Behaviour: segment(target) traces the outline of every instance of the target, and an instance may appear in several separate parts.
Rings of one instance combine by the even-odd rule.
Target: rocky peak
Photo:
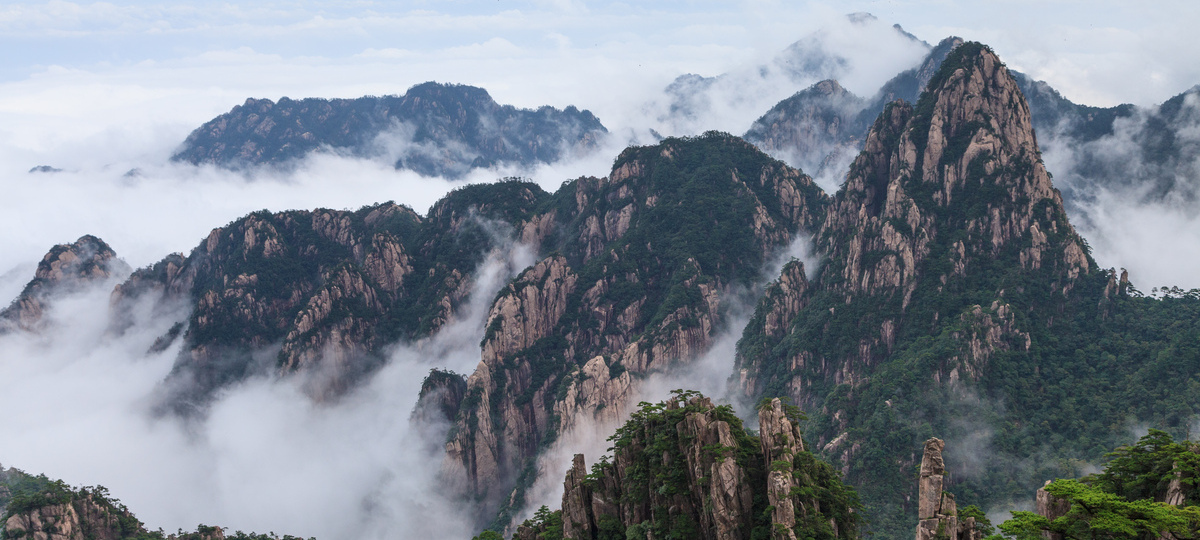
[[[739,138],[715,132],[694,138],[665,140],[657,145],[624,150],[606,178],[582,178],[567,184],[542,205],[544,216],[553,214],[561,234],[543,236],[548,254],[499,292],[489,315],[479,364],[468,380],[468,393],[447,449],[446,471],[468,494],[496,505],[521,499],[520,472],[532,463],[540,449],[581,425],[617,421],[626,414],[643,377],[688,363],[710,347],[717,329],[726,322],[724,295],[736,284],[751,286],[769,257],[797,234],[815,227],[827,198],[809,177],[771,158]],[[536,217],[525,218],[534,229],[549,229]]]
[[[447,424],[453,421],[457,415],[463,399],[467,391],[467,385],[464,377],[451,371],[433,369],[423,382],[418,397],[418,401],[411,416],[412,420],[424,424]]]
[[[946,444],[938,438],[931,438],[925,442],[919,476],[918,513],[918,524],[916,532],[916,540],[979,540],[983,536],[976,526],[975,517],[964,517],[960,519],[954,495],[944,489],[946,472],[942,454]]]
[[[56,245],[39,262],[33,278],[9,307],[0,312],[0,331],[15,329],[34,331],[42,326],[44,314],[52,296],[79,291],[89,285],[101,282],[110,278],[128,274],[130,269],[102,239],[86,234],[73,243]]]
[[[879,415],[926,414],[947,422],[941,399],[955,399],[967,388],[996,385],[997,364],[1035,366],[1042,362],[1036,350],[1058,338],[1057,332],[1077,332],[1074,321],[1058,325],[1064,317],[1092,317],[1110,279],[1093,269],[1094,264],[1063,210],[1062,200],[1042,162],[1028,107],[1012,75],[991,50],[977,43],[962,43],[947,55],[915,105],[901,101],[888,104],[872,125],[840,191],[832,199],[814,243],[822,263],[812,281],[800,280],[795,268],[786,270],[764,295],[738,343],[736,384],[751,398],[786,395],[813,413],[821,435],[814,438],[829,455],[839,457],[848,475],[878,502],[888,497],[871,484],[894,465],[878,461],[867,476],[856,476],[854,464],[866,444],[877,444],[881,437],[853,430]],[[1121,286],[1115,279],[1108,288],[1113,298]]]
[[[756,121],[746,133],[744,138],[770,154],[796,165],[802,169],[818,175],[828,156],[834,153],[849,153],[856,146],[862,130],[853,120],[865,104],[863,99],[845,90],[836,80],[824,80],[778,103]]]
[[[760,409],[761,439],[748,434],[729,406],[714,406],[709,399],[691,392],[682,392],[675,398],[656,405],[645,403],[613,437],[613,456],[603,458],[587,472],[583,455],[576,455],[564,482],[561,516],[562,538],[589,539],[624,537],[742,539],[771,537],[776,539],[857,537],[856,497],[843,486],[831,468],[807,453],[786,407],[778,399],[765,403]],[[528,522],[518,529],[517,538],[533,538],[546,525]]]
[[[889,106],[875,123],[820,236],[832,256],[845,262],[839,268],[846,290],[873,293],[889,289],[902,291],[906,306],[916,285],[914,279],[925,258],[950,236],[966,236],[950,242],[956,270],[936,277],[943,280],[964,272],[975,260],[1013,254],[1023,269],[1038,270],[1045,266],[1059,279],[1059,290],[1064,293],[1072,287],[1070,281],[1088,272],[1092,264],[1064,213],[1060,194],[1055,190],[1041,161],[1027,105],[1013,78],[995,55],[983,45],[968,42],[951,52],[914,108],[901,104]]]
[[[956,48],[964,43],[963,39],[955,36],[951,36],[944,39],[929,52],[920,65],[899,74],[890,80],[879,90],[874,99],[875,106],[867,110],[876,113],[884,104],[899,100],[914,102],[918,99],[949,54]]]

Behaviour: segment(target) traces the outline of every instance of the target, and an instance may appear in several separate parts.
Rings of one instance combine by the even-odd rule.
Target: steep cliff
[[[771,384],[812,384],[807,375],[850,384],[893,350],[912,318],[923,331],[930,322],[962,320],[968,328],[980,327],[989,348],[1010,347],[1024,336],[1003,322],[1009,310],[1005,290],[1022,288],[1023,280],[1040,279],[1049,286],[1045,300],[1055,302],[1067,297],[1075,281],[1095,267],[1062,210],[1062,203],[1038,157],[1026,107],[1006,71],[990,51],[974,45],[962,51],[939,73],[941,77],[914,109],[901,102],[889,106],[877,120],[844,185],[834,199],[817,240],[826,257],[817,286],[809,286],[795,269],[785,274],[760,303],[760,315],[747,328],[742,354],[741,384],[749,395],[761,394]],[[784,341],[795,342],[779,330],[797,324],[819,327],[854,325],[853,342],[837,342],[848,335],[812,335],[808,346],[792,347],[789,356],[775,363],[778,375],[758,376]],[[956,365],[946,367],[948,378],[978,372],[984,346],[978,345]],[[995,293],[988,315],[972,306],[971,296],[982,289]],[[821,396],[793,385],[791,395],[808,406],[821,402]],[[806,311],[805,321],[797,320],[798,308],[820,297],[827,309]]]
[[[91,284],[99,283],[111,278],[118,278],[128,274],[130,269],[102,239],[86,234],[73,243],[56,245],[45,255],[36,268],[35,275],[9,307],[0,312],[0,333],[14,330],[35,331],[43,327],[45,312],[54,296],[76,292]]]
[[[553,162],[571,153],[594,150],[607,131],[594,115],[571,106],[562,111],[546,105],[534,111],[496,103],[484,89],[461,85],[447,85],[430,82],[411,87],[405,95],[343,99],[252,99],[194,130],[172,159],[195,164],[209,163],[230,167],[264,164],[281,164],[324,147],[335,151],[371,157],[382,155],[396,160],[395,167],[413,170],[427,176],[459,177],[474,168],[506,164],[529,166]]]
[[[815,230],[827,199],[808,177],[766,156],[744,141],[725,134],[711,133],[692,139],[668,139],[655,146],[630,148],[620,155],[607,179],[581,178],[562,187],[547,207],[561,233],[543,248],[555,251],[520,275],[498,295],[489,315],[479,366],[468,379],[468,393],[447,447],[446,472],[488,508],[507,495],[506,512],[521,505],[524,489],[537,473],[531,467],[537,452],[580,422],[616,422],[624,415],[642,376],[690,361],[711,346],[715,333],[726,324],[725,299],[732,286],[750,287],[756,281],[767,258],[801,231]]]
[[[897,100],[915,102],[950,52],[964,41],[960,38],[948,37],[931,49],[919,65],[904,71],[889,79],[869,100],[846,91],[836,80],[826,80],[779,102],[753,124],[743,137],[766,152],[819,177],[838,174],[861,149],[874,121],[888,104]]]
[[[1139,414],[1170,425],[1185,426],[1187,415],[1147,385],[1173,388],[1172,395],[1185,397],[1197,378],[1189,370],[1200,361],[1190,333],[1197,325],[1196,301],[1162,302],[1143,299],[1116,271],[1098,269],[1064,212],[1062,199],[1042,164],[1029,109],[1015,80],[990,49],[970,42],[951,51],[916,104],[891,103],[876,120],[840,191],[833,197],[815,242],[823,262],[810,282],[797,262],[767,289],[739,344],[737,382],[748,397],[787,395],[812,414],[810,432],[824,454],[841,463],[851,482],[860,487],[878,533],[895,536],[908,529],[918,508],[901,471],[921,458],[904,452],[937,431],[960,437],[983,436],[1001,458],[977,465],[963,484],[985,504],[1032,491],[1031,476],[1012,477],[1014,465],[1034,452],[1034,441],[1052,441],[1054,455],[1079,459],[1099,458],[1095,445],[1070,441],[1120,441],[1123,411],[1113,403],[1138,402]],[[1035,467],[1047,474],[1058,465],[1040,459]],[[893,449],[892,457],[885,459],[878,449]],[[901,502],[894,493],[910,492]]]
[[[1192,87],[1160,104],[1144,107],[1126,104],[1109,107],[1095,107],[1071,102],[1047,83],[1012,70],[1011,75],[1026,98],[1033,126],[1057,157],[1059,186],[1073,215],[1092,219],[1087,205],[1105,190],[1153,202],[1194,199],[1200,195],[1200,184],[1194,181],[1194,164],[1200,153],[1200,140],[1195,136],[1200,120],[1200,90]],[[824,81],[779,102],[753,124],[744,136],[765,151],[821,178],[828,177],[826,169],[843,170],[851,156],[861,149],[872,123],[888,103],[901,99],[914,104],[949,53],[964,41],[952,35],[937,43],[920,64],[891,78],[870,99],[842,95],[836,80]]]
[[[918,490],[918,523],[916,531],[916,540],[979,540],[983,538],[983,532],[977,524],[975,516],[960,516],[954,495],[945,489],[946,469],[942,454],[946,444],[941,440],[934,437],[925,442],[920,468]],[[985,526],[990,528],[990,523]]]
[[[474,272],[492,248],[510,246],[525,220],[548,195],[535,185],[520,181],[461,188],[437,203],[424,219],[408,208],[388,202],[352,211],[320,209],[312,211],[257,212],[213,231],[187,258],[175,254],[134,274],[113,292],[113,319],[117,331],[130,320],[129,308],[140,301],[191,306],[182,330],[183,350],[167,383],[164,406],[185,411],[202,405],[213,390],[258,372],[309,373],[311,394],[320,398],[336,395],[380,363],[382,347],[398,340],[424,337],[447,323],[471,290]]]
[[[759,410],[760,437],[750,435],[729,406],[714,407],[709,399],[691,392],[680,392],[674,399],[655,405],[645,403],[613,437],[613,457],[604,457],[587,473],[583,455],[576,455],[571,470],[567,472],[559,520],[530,520],[518,528],[515,538],[532,538],[552,527],[561,527],[561,537],[576,539],[624,538],[695,538],[699,539],[800,538],[829,539],[858,537],[857,497],[832,468],[805,450],[795,418],[778,398],[764,403]]]

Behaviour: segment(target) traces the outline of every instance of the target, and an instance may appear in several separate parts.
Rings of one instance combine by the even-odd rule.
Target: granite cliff
[[[645,403],[611,439],[614,445],[612,458],[605,456],[587,472],[583,455],[576,455],[564,482],[561,513],[556,519],[530,520],[518,527],[514,539],[531,540],[561,526],[561,538],[582,539],[619,538],[698,538],[727,540],[757,538],[795,539],[800,538],[827,539],[858,538],[860,519],[856,494],[841,482],[834,469],[807,451],[796,423],[796,411],[776,399],[763,402],[758,413],[760,431],[757,437],[747,432],[729,406],[714,406],[709,399],[691,392],[680,392],[675,398],[656,405]]]
[[[912,492],[900,502],[894,494],[912,489],[897,471],[921,459],[903,451],[937,431],[963,437],[985,432],[995,459],[977,465],[965,483],[981,504],[1032,490],[1029,471],[1021,471],[1020,482],[1004,480],[1030,450],[1017,441],[1055,440],[1055,455],[1096,456],[1096,449],[1070,445],[1071,440],[1121,441],[1119,396],[1137,395],[1149,379],[1183,392],[1187,383],[1143,362],[1156,355],[1171,355],[1189,366],[1198,360],[1182,334],[1160,333],[1149,320],[1165,315],[1193,329],[1195,305],[1188,302],[1161,304],[1140,297],[1122,272],[1098,268],[1085,241],[1073,230],[1040,155],[1030,110],[1015,78],[986,46],[965,42],[946,56],[917,103],[891,102],[874,123],[840,190],[832,199],[815,240],[823,259],[811,281],[796,261],[766,291],[739,344],[734,382],[746,396],[789,396],[813,417],[808,432],[823,453],[838,463],[862,493],[878,534],[899,535],[919,509]],[[1143,402],[1142,413],[1170,423],[1186,422],[1164,401]],[[1114,332],[1145,337],[1145,345],[1112,337]],[[1055,465],[1039,460],[1038,474],[1051,475]]]
[[[86,234],[73,243],[56,245],[40,261],[35,271],[35,275],[9,307],[0,312],[0,333],[19,329],[25,331],[36,331],[44,327],[45,312],[55,296],[77,292],[88,286],[129,275],[130,269],[102,239]]]
[[[494,248],[510,249],[519,223],[547,195],[535,185],[516,181],[462,188],[436,204],[426,218],[391,202],[351,211],[320,209],[312,211],[257,212],[215,230],[187,256],[171,255],[154,265],[139,270],[114,290],[112,299],[114,331],[120,332],[131,320],[130,311],[138,302],[187,306],[177,326],[154,345],[160,350],[178,336],[184,347],[164,388],[163,406],[177,411],[198,410],[215,389],[257,373],[307,373],[310,391],[317,398],[335,397],[383,361],[383,347],[401,339],[421,339],[446,324],[471,291],[475,271]]]
[[[467,380],[468,392],[447,445],[446,473],[488,509],[504,499],[502,515],[521,507],[523,491],[538,473],[532,465],[539,451],[581,422],[615,425],[625,414],[644,376],[688,363],[711,346],[715,333],[727,323],[724,308],[734,286],[752,287],[770,255],[783,247],[800,231],[814,231],[827,199],[808,177],[764,155],[738,138],[711,132],[695,139],[668,139],[655,146],[631,148],[620,154],[608,178],[580,178],[559,189],[545,215],[561,233],[542,249],[550,253],[501,290],[489,313],[480,364]]]
[[[51,540],[302,540],[288,535],[283,536],[237,532],[227,536],[221,527],[199,525],[194,532],[179,531],[168,535],[161,530],[151,531],[123,504],[101,486],[74,488],[59,480],[52,480],[43,475],[33,476],[19,470],[0,467],[0,538],[10,539]]]
[[[865,138],[875,119],[889,103],[900,99],[914,104],[948,54],[963,42],[962,38],[948,37],[931,49],[919,65],[901,72],[889,80],[868,100],[846,90],[834,79],[822,81],[779,102],[754,122],[743,137],[766,152],[818,177],[832,176],[841,173],[862,148]],[[832,178],[840,183],[842,178]]]

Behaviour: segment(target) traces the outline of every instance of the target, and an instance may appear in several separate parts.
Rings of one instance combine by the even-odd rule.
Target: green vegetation
[[[201,524],[195,532],[185,532],[181,530],[169,535],[162,530],[148,531],[121,501],[113,497],[104,486],[88,486],[73,488],[60,480],[52,480],[43,475],[32,476],[16,469],[0,469],[0,540],[13,540],[32,535],[35,531],[9,531],[4,529],[6,522],[13,516],[34,512],[49,506],[72,505],[82,521],[77,525],[85,538],[115,538],[121,540],[165,540],[169,537],[179,540],[212,540],[218,528]],[[247,533],[237,532],[223,536],[229,540],[304,540],[303,538],[286,535]]]
[[[538,540],[562,540],[563,536],[563,519],[561,510],[550,511],[547,507],[543,505],[535,512],[534,516],[521,524],[521,528],[527,528],[535,533],[534,537]]]
[[[1165,432],[1153,430],[1134,445],[1120,448],[1108,455],[1110,460],[1102,473],[1076,480],[1058,479],[1044,488],[1065,506],[1061,515],[1042,516],[1031,512],[1013,512],[1013,518],[1001,524],[999,529],[1016,540],[1042,540],[1046,531],[1072,540],[1111,539],[1142,540],[1152,538],[1195,538],[1200,536],[1200,508],[1197,504],[1197,482],[1200,478],[1200,447],[1191,442],[1177,443]],[[1177,504],[1162,502],[1173,492],[1179,499]]]
[[[535,213],[554,213],[565,234],[549,239],[548,252],[564,257],[577,276],[576,288],[567,298],[567,307],[552,334],[502,360],[503,370],[493,371],[497,401],[506,393],[517,396],[517,405],[549,408],[571,382],[570,373],[597,355],[613,355],[627,343],[640,342],[643,351],[651,349],[656,342],[674,339],[675,332],[699,327],[704,317],[721,327],[724,313],[711,313],[701,288],[751,287],[758,279],[766,257],[799,226],[815,228],[812,216],[820,215],[828,199],[818,187],[739,138],[711,131],[697,137],[669,138],[656,145],[626,149],[615,161],[612,170],[630,172],[618,181],[587,178],[573,180],[539,203]],[[789,174],[794,179],[806,208],[785,208],[776,189]],[[522,473],[509,503],[519,503],[533,476]],[[631,329],[619,326],[615,316],[631,306],[637,307]],[[539,448],[555,440],[557,425],[540,434]],[[514,508],[507,503],[493,527],[503,528]],[[603,307],[612,315],[605,321],[593,316],[589,304]],[[466,422],[499,421],[500,407],[492,406],[493,419],[467,418]],[[772,221],[755,225],[760,204]],[[591,222],[603,227],[601,237],[588,237]],[[624,234],[615,235],[621,216],[629,216]],[[528,369],[533,377],[509,376],[506,371]],[[610,363],[610,374],[617,376],[627,367]],[[585,300],[586,293],[598,284],[599,295]],[[531,403],[537,392],[542,391],[545,403]],[[489,328],[492,335],[500,328]]]
[[[828,539],[857,537],[860,524],[858,497],[854,490],[842,482],[840,473],[808,451],[770,463],[765,462],[759,438],[745,430],[740,419],[729,405],[714,406],[697,392],[676,390],[672,399],[656,404],[642,403],[627,422],[611,436],[613,458],[603,457],[593,467],[584,485],[637,516],[645,516],[641,523],[623,523],[614,516],[599,516],[596,521],[600,538],[623,538],[622,532],[630,538],[690,539],[702,537],[701,525],[714,510],[708,490],[712,489],[709,477],[694,478],[690,456],[698,443],[686,427],[685,418],[695,414],[703,415],[711,422],[726,422],[736,444],[733,448],[711,443],[700,448],[701,464],[733,459],[744,476],[738,481],[752,493],[752,508],[741,527],[742,534],[754,539],[770,538],[773,530],[767,496],[767,475],[770,470],[791,470],[795,486],[791,495],[797,500],[795,532],[799,538]],[[608,492],[616,478],[620,478],[617,494]],[[615,466],[619,462],[626,467],[618,472]]]
[[[1026,497],[1046,478],[1076,474],[1079,463],[1098,460],[1107,449],[1128,442],[1130,425],[1140,422],[1182,436],[1200,413],[1200,299],[1176,288],[1162,299],[1142,297],[1131,285],[1118,283],[1116,272],[1098,269],[1084,242],[1073,234],[1063,209],[1048,198],[1035,203],[1028,215],[1046,237],[1042,264],[1035,269],[1021,258],[1034,241],[1030,230],[1019,230],[1004,243],[993,245],[991,235],[974,232],[989,222],[991,212],[1012,216],[1031,203],[1016,186],[1029,179],[1039,157],[1022,154],[987,173],[987,155],[973,160],[952,195],[953,205],[938,202],[939,182],[921,181],[922,171],[901,171],[898,183],[934,225],[925,231],[892,226],[907,239],[926,234],[925,255],[913,269],[912,291],[885,286],[856,294],[844,279],[850,243],[857,234],[878,235],[878,230],[832,230],[819,240],[822,251],[835,254],[825,261],[803,308],[782,338],[769,338],[764,330],[769,297],[761,304],[737,348],[743,366],[755,369],[761,396],[788,395],[793,381],[804,382],[799,404],[811,414],[806,431],[823,446],[840,437],[849,444],[830,446],[827,457],[848,459],[850,483],[860,488],[872,532],[885,537],[910,536],[915,517],[915,501],[916,485],[908,466],[921,458],[912,451],[934,434],[948,440],[948,465],[955,467],[956,440],[983,441],[988,457],[956,471],[951,489],[963,501],[985,506]],[[927,92],[917,103],[905,131],[922,157],[937,95]],[[868,190],[837,194],[878,213],[888,178],[879,177],[867,161],[850,173],[885,182]],[[975,62],[986,46],[967,43],[950,54],[929,86],[936,89],[957,69]],[[1070,277],[1062,252],[1074,241],[1084,248],[1089,272]],[[973,129],[992,129],[980,122],[947,134],[947,154],[962,153]],[[896,252],[869,248],[860,255],[861,268],[897,258]],[[885,129],[882,116],[875,129]]]
[[[571,106],[561,110],[546,105],[531,111],[495,103],[485,89],[470,86],[429,82],[411,87],[405,95],[367,96],[355,99],[281,98],[278,102],[251,99],[191,132],[182,149],[171,159],[195,164],[212,163],[234,169],[255,165],[293,166],[291,162],[323,147],[366,157],[378,156],[374,140],[402,123],[413,128],[407,135],[415,145],[394,165],[428,176],[457,177],[474,168],[510,162],[527,166],[558,161],[565,149],[587,146],[607,131],[594,115]]]

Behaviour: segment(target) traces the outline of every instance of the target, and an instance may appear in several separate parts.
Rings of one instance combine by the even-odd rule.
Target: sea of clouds
[[[789,42],[814,34],[846,60],[837,74],[845,87],[862,96],[921,59],[922,49],[899,39],[887,20],[852,26],[841,9],[813,3],[800,10],[765,1],[696,10],[535,1],[506,11],[467,1],[464,12],[337,8],[324,12],[304,3],[163,6],[149,3],[87,4],[58,1],[0,7],[0,43],[30,50],[26,63],[0,67],[0,304],[15,298],[48,248],[90,234],[101,237],[132,267],[146,266],[173,252],[188,252],[213,229],[258,209],[353,208],[393,199],[422,213],[454,187],[510,176],[526,176],[551,192],[571,177],[605,175],[622,147],[653,142],[658,135],[691,135],[713,128],[740,134],[771,105],[817,80],[789,79],[770,69]],[[305,397],[301,381],[260,376],[225,390],[204,417],[187,421],[150,414],[152,396],[176,359],[179,345],[154,355],[145,352],[170,322],[147,317],[122,337],[106,334],[108,296],[117,279],[54,301],[45,333],[0,336],[0,463],[79,484],[104,484],[153,528],[191,528],[200,523],[323,538],[401,538],[468,537],[475,532],[462,506],[444,497],[436,476],[441,457],[437,431],[408,422],[422,378],[434,366],[468,374],[475,368],[488,303],[505,281],[533,260],[516,246],[490,254],[456,323],[421,343],[397,343],[382,370],[338,401],[318,404]],[[454,182],[395,170],[389,160],[316,153],[284,169],[234,171],[170,163],[169,158],[192,129],[250,97],[351,97],[397,93],[426,80],[480,85],[498,101],[524,107],[572,105],[595,112],[612,133],[597,152],[538,167],[478,170]],[[952,7],[963,18],[904,21],[907,29],[932,43],[951,33],[986,40],[1016,67],[1088,103],[1105,106],[1126,98],[1149,105],[1200,81],[1200,72],[1149,62],[1159,73],[1132,98],[1121,97],[1129,78],[1081,68],[1116,59],[1117,67],[1143,68],[1120,51],[1098,59],[1080,52],[1106,36],[1140,55],[1165,47],[1160,41],[1177,35],[1148,23],[1131,32],[1069,30],[1084,45],[1052,57],[1036,51],[1046,39],[1012,39]],[[1168,207],[1109,192],[1092,199],[1086,235],[1101,266],[1129,267],[1136,283],[1199,287],[1200,231],[1194,202],[1172,201]],[[710,352],[687,369],[650,379],[640,399],[660,400],[673,388],[691,387],[720,397],[733,367],[733,350],[751,305],[731,298],[726,327]],[[533,504],[555,504],[569,457],[582,450],[593,462],[606,447],[603,426],[563,439],[542,461],[547,473],[531,492]],[[703,96],[703,115],[690,119],[671,116],[665,87],[683,73],[725,77]],[[810,273],[819,263],[801,240],[763,271],[766,283],[791,256],[803,259]],[[1046,164],[1070,164],[1069,150],[1055,150]],[[387,142],[391,153],[403,149],[403,134]],[[62,169],[53,173],[29,173],[40,164]]]

